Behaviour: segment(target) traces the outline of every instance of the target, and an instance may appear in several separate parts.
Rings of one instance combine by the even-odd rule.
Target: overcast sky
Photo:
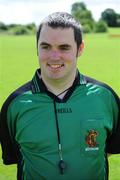
[[[65,11],[69,13],[71,12],[71,5],[76,2],[81,2],[78,0],[79,1],[75,0],[0,0],[0,21],[1,21],[7,24],[14,23],[18,23],[25,24],[29,23],[34,22],[38,25],[42,19],[43,19],[49,14],[53,12],[60,11]],[[98,20],[100,16],[101,12],[102,12],[107,8],[111,8],[115,10],[116,12],[120,14],[120,0],[83,0],[89,10],[91,10],[94,18],[96,20]]]

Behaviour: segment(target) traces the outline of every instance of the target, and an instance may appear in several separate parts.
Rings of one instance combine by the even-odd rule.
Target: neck
[[[45,78],[45,77],[41,75],[42,79],[46,86],[48,90],[52,92],[53,94],[58,95],[60,94],[71,87],[74,81],[76,76],[76,71],[75,73],[71,73],[71,77],[67,78],[55,79],[51,79]]]

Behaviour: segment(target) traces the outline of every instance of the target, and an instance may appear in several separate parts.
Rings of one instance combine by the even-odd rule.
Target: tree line
[[[34,34],[36,31],[36,27],[35,23],[31,23],[26,25],[16,24],[11,24],[7,25],[2,22],[0,22],[0,33],[2,34],[17,35],[22,35],[29,34],[27,35]]]
[[[115,10],[108,8],[104,10],[101,14],[101,15],[100,19],[96,22],[93,17],[91,11],[87,9],[87,7],[84,2],[77,2],[73,4],[72,3],[71,13],[76,19],[77,20],[81,23],[83,27],[83,31],[87,33],[90,32],[107,32],[109,26],[110,27],[120,27],[120,14],[117,14],[115,11]]]
[[[110,27],[120,27],[120,14],[116,13],[115,10],[108,8],[104,10],[101,14],[101,15],[100,19],[96,22],[93,17],[92,14],[92,12],[88,9],[87,8],[86,4],[83,2],[76,2],[72,4],[71,9],[71,13],[75,19],[81,23],[83,27],[83,31],[86,33],[93,32],[107,32],[109,26]],[[0,23],[0,33],[3,34],[12,34],[17,35],[34,34],[36,31],[36,27],[35,23],[31,23],[26,25],[16,24],[12,24],[6,25],[5,23],[1,22]]]

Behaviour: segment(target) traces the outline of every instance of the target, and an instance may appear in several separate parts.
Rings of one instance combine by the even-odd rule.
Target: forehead
[[[41,29],[39,40],[39,42],[45,42],[52,43],[56,42],[61,43],[72,43],[74,42],[75,44],[74,35],[74,30],[71,28],[62,28],[56,27],[58,28],[53,28],[47,25],[43,25]]]

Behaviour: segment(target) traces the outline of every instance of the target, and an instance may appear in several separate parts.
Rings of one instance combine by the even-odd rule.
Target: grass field
[[[0,100],[0,107],[5,99],[12,91],[25,82],[31,79],[35,70],[38,66],[36,51],[36,43],[35,36],[0,36]],[[103,34],[89,34],[84,36],[85,45],[85,49],[83,54],[78,61],[78,67],[82,73],[97,79],[105,82],[108,84],[120,95],[120,38],[116,36],[114,38],[108,35],[111,34],[120,34],[120,29],[109,29],[109,33]],[[109,158],[110,168],[110,180],[120,180],[120,155],[114,155]],[[7,166],[2,165],[1,154],[0,150],[0,180],[16,180],[16,169],[15,165],[5,167]]]

